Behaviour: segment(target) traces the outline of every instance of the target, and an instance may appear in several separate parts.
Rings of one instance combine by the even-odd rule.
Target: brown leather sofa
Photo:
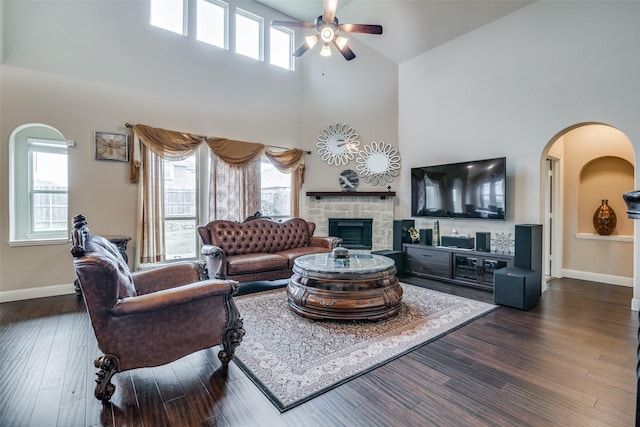
[[[243,222],[216,220],[197,228],[204,244],[202,250],[210,277],[232,279],[241,282],[282,279],[291,277],[294,260],[302,255],[329,252],[341,243],[341,239],[334,237],[314,237],[315,224],[300,218],[293,218],[283,222],[268,219],[256,214],[257,218],[250,218]]]
[[[99,348],[105,354],[96,359],[94,364],[98,368],[95,395],[99,400],[108,401],[116,390],[110,380],[115,373],[137,368],[159,366],[176,360],[190,353],[222,344],[222,349],[217,355],[225,367],[232,358],[245,333],[239,313],[232,298],[237,289],[238,282],[231,280],[207,280],[204,262],[184,262],[132,273],[117,248],[103,237],[90,235],[83,215],[77,215],[74,219],[71,252],[74,258],[74,267],[91,321]]]

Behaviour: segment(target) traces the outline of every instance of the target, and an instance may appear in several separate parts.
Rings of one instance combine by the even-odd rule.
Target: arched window
[[[56,129],[44,124],[26,124],[17,128],[11,133],[9,143],[9,209],[10,235],[9,244],[20,245],[55,243],[66,243],[68,239],[68,186],[67,149],[65,137]]]

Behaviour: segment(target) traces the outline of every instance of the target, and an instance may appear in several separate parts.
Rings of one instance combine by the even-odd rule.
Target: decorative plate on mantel
[[[359,147],[358,135],[353,128],[345,124],[330,125],[321,131],[316,145],[318,149],[318,155],[330,165],[338,166],[346,165],[349,161],[354,159]]]
[[[347,192],[353,192],[357,189],[359,182],[359,178],[356,172],[350,169],[347,169],[340,173],[339,182],[342,189]]]

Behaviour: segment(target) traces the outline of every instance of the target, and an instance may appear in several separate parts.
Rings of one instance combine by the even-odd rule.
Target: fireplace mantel
[[[372,196],[379,197],[382,199],[386,199],[386,197],[391,197],[395,196],[395,191],[363,191],[359,192],[355,191],[329,192],[323,191],[325,192],[307,192],[305,196],[313,197],[317,200],[319,200],[323,197],[365,197]]]

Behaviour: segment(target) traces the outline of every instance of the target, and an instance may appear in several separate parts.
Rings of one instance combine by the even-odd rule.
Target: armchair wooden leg
[[[104,402],[109,401],[115,390],[115,386],[110,382],[113,375],[118,372],[118,361],[117,357],[110,355],[105,355],[97,358],[94,362],[95,367],[100,369],[96,373],[97,379],[95,380],[97,384],[94,393],[96,398]]]
[[[225,366],[229,363],[234,356],[236,347],[239,346],[245,333],[243,326],[243,322],[241,318],[238,318],[234,325],[226,329],[223,336],[223,349],[218,353],[218,357]]]
[[[223,350],[218,353],[218,357],[224,366],[228,365],[228,364],[234,356],[236,347],[240,344],[245,333],[243,326],[243,321],[234,302],[231,294],[226,296],[225,301],[226,309],[228,314],[226,327],[222,337]]]

